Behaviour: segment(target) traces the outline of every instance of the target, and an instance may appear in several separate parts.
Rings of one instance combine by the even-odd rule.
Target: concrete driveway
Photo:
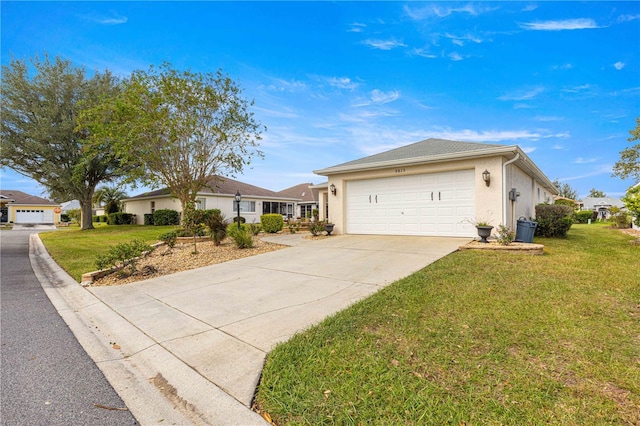
[[[98,365],[106,366],[111,362],[126,364],[126,374],[141,374],[191,422],[222,424],[261,424],[261,418],[249,410],[266,355],[278,343],[377,291],[381,288],[420,269],[454,251],[469,239],[418,237],[367,236],[346,235],[313,241],[303,239],[298,234],[264,237],[269,241],[290,245],[287,249],[117,287],[89,287],[90,294],[76,296],[78,306],[69,306],[100,332],[103,340],[118,344],[116,351],[112,345],[96,351]],[[141,408],[120,394],[142,424],[159,422],[158,413]]]

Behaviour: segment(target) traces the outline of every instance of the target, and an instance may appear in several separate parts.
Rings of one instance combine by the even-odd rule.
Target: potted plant
[[[324,228],[327,233],[327,236],[330,236],[333,231],[334,227],[334,224],[329,221],[326,221],[324,224]]]
[[[493,226],[488,221],[484,220],[477,220],[472,222],[475,226],[477,230],[478,236],[481,238],[480,243],[488,243],[487,237],[491,236]]]

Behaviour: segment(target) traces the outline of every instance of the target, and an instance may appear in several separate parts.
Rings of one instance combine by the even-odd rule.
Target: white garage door
[[[469,220],[475,217],[474,170],[457,171],[352,181],[346,183],[346,233],[357,234],[406,235],[472,237],[477,233]]]
[[[19,223],[27,224],[54,223],[53,210],[31,209],[16,209],[15,223]]]

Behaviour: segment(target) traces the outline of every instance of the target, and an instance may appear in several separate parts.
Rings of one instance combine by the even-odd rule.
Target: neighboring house
[[[272,213],[277,213],[289,218],[294,216],[299,199],[295,197],[289,197],[273,191],[248,184],[226,177],[214,177],[210,179],[208,186],[202,189],[196,196],[196,208],[205,210],[210,209],[219,209],[230,222],[237,214],[237,204],[234,197],[238,191],[241,195],[240,214],[249,223],[259,223],[261,214]],[[148,192],[123,200],[124,206],[123,212],[135,214],[137,224],[144,224],[144,214],[152,213],[156,210],[163,209],[168,209],[182,212],[180,201],[171,195],[168,188]]]
[[[593,211],[597,213],[596,220],[607,220],[611,215],[610,209],[613,207],[617,207],[623,210],[626,210],[626,206],[620,199],[611,197],[585,197],[580,203],[580,209]]]
[[[324,217],[335,223],[334,232],[352,234],[374,234],[472,237],[477,234],[473,223],[480,220],[488,221],[495,226],[503,223],[515,230],[517,218],[535,216],[535,205],[546,202],[551,203],[559,191],[519,146],[450,141],[439,139],[429,139],[395,149],[316,171],[314,173],[328,177],[328,192],[320,191],[320,205],[328,204],[328,213]]]
[[[60,205],[40,197],[30,195],[20,191],[14,190],[0,190],[0,210],[1,222],[5,223],[26,224],[54,224],[60,222],[60,217],[61,209]]]
[[[67,214],[69,210],[80,210],[81,208],[79,200],[70,200],[72,201],[68,201],[61,203],[61,208],[62,214]]]
[[[313,210],[319,208],[319,191],[317,187],[311,183],[303,183],[278,192],[281,196],[285,197],[298,199],[297,206],[295,212],[295,217],[300,218],[311,218]]]

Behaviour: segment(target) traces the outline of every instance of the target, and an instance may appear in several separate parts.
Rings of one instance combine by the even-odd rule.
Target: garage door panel
[[[459,223],[474,216],[475,209],[474,170],[466,170],[410,176],[399,176],[361,181],[346,181],[346,233],[413,235],[474,236],[474,229]],[[375,223],[371,224],[366,218],[375,217]]]

